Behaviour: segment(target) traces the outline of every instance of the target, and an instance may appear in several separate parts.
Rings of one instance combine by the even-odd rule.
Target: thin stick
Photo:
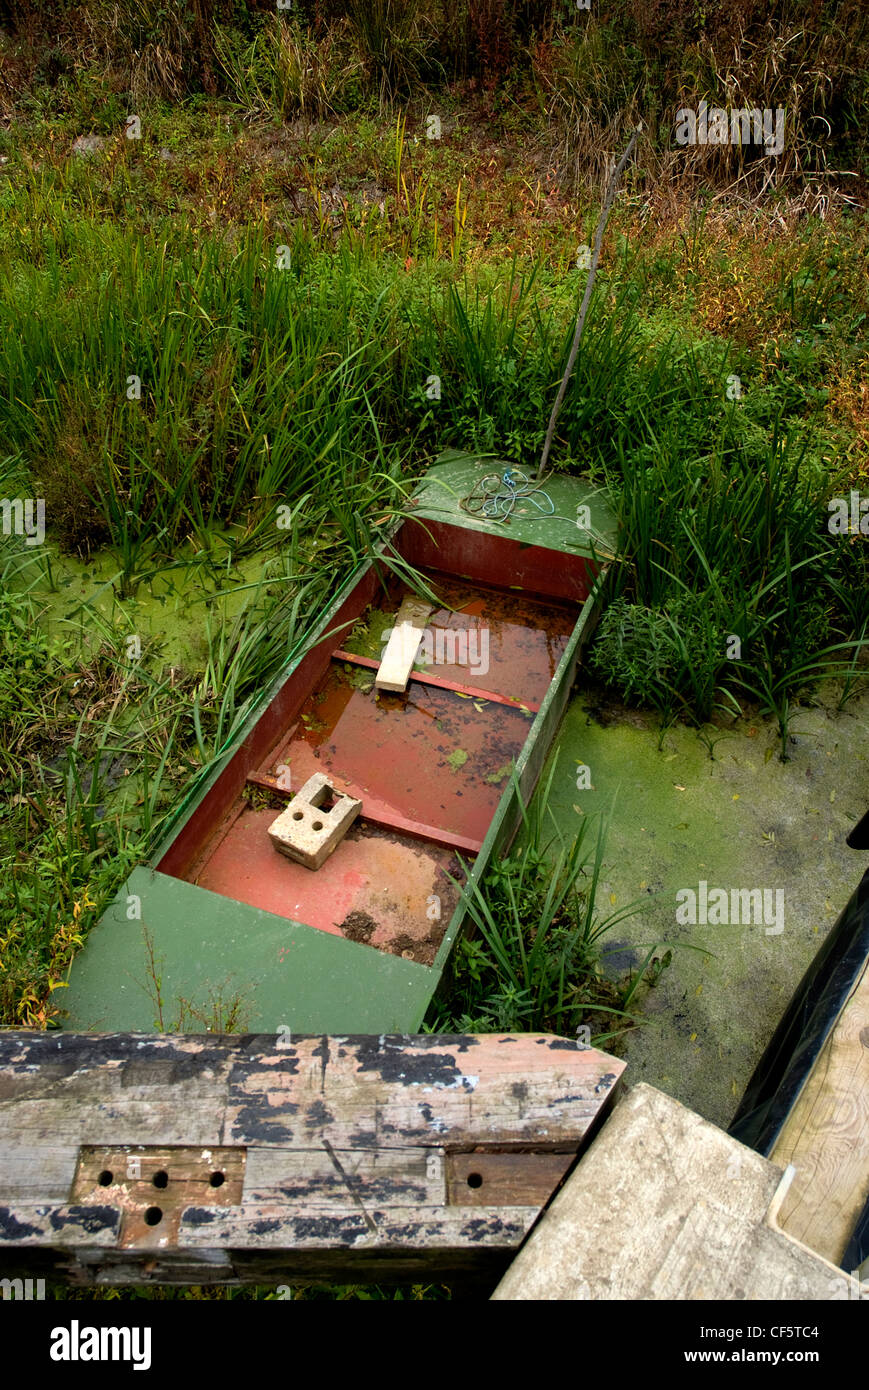
[[[638,125],[617,165],[610,175],[594,240],[593,251],[584,293],[579,312],[572,344],[557,396],[551,413],[536,480],[538,486],[548,475],[546,468],[554,436],[556,423],[576,360],[597,269],[603,234],[618,188],[621,176],[634,147],[642,126]]]

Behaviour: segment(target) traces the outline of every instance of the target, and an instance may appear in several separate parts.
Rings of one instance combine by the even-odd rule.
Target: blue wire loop
[[[545,515],[554,515],[555,508],[551,498],[547,493],[529,480],[525,474],[517,470],[506,469],[502,475],[490,474],[483,478],[459,505],[472,515],[481,515],[489,519],[506,523],[519,501],[529,501]],[[545,499],[546,507],[540,498]]]

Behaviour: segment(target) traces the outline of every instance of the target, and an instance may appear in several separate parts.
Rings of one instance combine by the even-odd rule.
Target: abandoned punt
[[[515,785],[527,801],[539,776],[600,605],[605,554],[613,539],[611,514],[600,494],[579,479],[551,478],[546,483],[547,504],[519,498],[507,523],[462,508],[461,502],[497,465],[453,452],[432,468],[382,551],[354,570],[313,633],[294,650],[229,747],[184,800],[150,862],[135,869],[75,960],[66,999],[66,1029],[102,1032],[184,1028],[208,1006],[237,1000],[242,1028],[283,1033],[405,1033],[419,1029],[463,923],[463,865],[478,877],[509,845],[521,820]],[[429,593],[413,592],[402,576],[410,565],[423,576]]]

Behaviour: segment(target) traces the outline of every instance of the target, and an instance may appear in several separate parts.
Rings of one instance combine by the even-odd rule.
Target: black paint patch
[[[201,1226],[212,1224],[219,1219],[220,1214],[217,1210],[206,1208],[190,1207],[185,1209],[182,1215],[182,1225]]]
[[[379,1147],[379,1139],[376,1131],[354,1131],[348,1138],[346,1147],[350,1148],[373,1149]]]
[[[310,1134],[315,1130],[322,1128],[334,1122],[335,1116],[321,1100],[312,1103],[308,1108],[305,1120],[306,1131]]]
[[[294,1039],[293,1047],[283,1047],[279,1049],[281,1065],[277,1066],[274,1060],[264,1061],[262,1055],[234,1064],[229,1076],[229,1087],[236,1087],[244,1084],[248,1079],[258,1076],[273,1078],[277,1075],[287,1074],[292,1075],[299,1074],[299,1059],[296,1048],[299,1039]],[[269,1036],[267,1040],[271,1046],[266,1051],[271,1060],[276,1057],[275,1040]]]
[[[41,1228],[16,1220],[9,1207],[0,1207],[0,1238],[11,1241],[21,1240],[33,1236],[37,1237],[44,1234]]]
[[[333,1217],[327,1215],[315,1217],[300,1217],[295,1220],[294,1227],[296,1236],[300,1241],[320,1239],[341,1243],[348,1243],[357,1236],[365,1233],[367,1228],[362,1214]]]
[[[464,1078],[453,1055],[447,1052],[436,1052],[429,1049],[419,1055],[401,1045],[392,1045],[385,1039],[382,1049],[376,1036],[361,1040],[358,1052],[360,1072],[377,1072],[387,1084],[454,1086]],[[439,1045],[444,1040],[438,1039]]]
[[[293,1139],[293,1130],[281,1119],[282,1115],[294,1115],[299,1107],[290,1101],[278,1106],[271,1105],[267,1107],[248,1098],[239,1108],[232,1125],[232,1136],[235,1140],[243,1143],[264,1142],[286,1143]]]
[[[261,1236],[267,1235],[280,1229],[282,1225],[281,1221],[277,1219],[262,1219],[251,1224],[250,1230],[253,1234]]]
[[[60,1231],[67,1226],[74,1226],[85,1231],[89,1234],[97,1234],[109,1231],[113,1233],[119,1229],[121,1213],[118,1209],[110,1206],[93,1206],[78,1205],[70,1207],[66,1212],[51,1212],[50,1223],[53,1230]]]
[[[615,1073],[607,1073],[600,1078],[598,1083],[595,1087],[595,1093],[598,1094],[603,1090],[609,1089],[616,1079]]]
[[[508,1223],[498,1216],[494,1216],[483,1218],[474,1218],[465,1223],[461,1228],[460,1233],[462,1237],[475,1242],[485,1237],[500,1236],[509,1238],[509,1243],[513,1243],[522,1230],[515,1222]]]
[[[262,1187],[253,1190],[247,1195],[251,1203],[264,1203],[273,1201],[275,1190],[284,1198],[291,1201],[310,1197],[312,1188],[309,1180],[297,1186],[281,1184],[274,1189]],[[317,1185],[318,1191],[336,1187],[338,1179],[330,1177],[319,1180]]]

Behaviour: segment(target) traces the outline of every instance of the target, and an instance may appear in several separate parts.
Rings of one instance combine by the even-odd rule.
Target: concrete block
[[[282,812],[269,827],[268,833],[276,850],[312,870],[317,870],[336,848],[361,810],[362,802],[335,790],[323,774],[317,773],[307,780]]]

